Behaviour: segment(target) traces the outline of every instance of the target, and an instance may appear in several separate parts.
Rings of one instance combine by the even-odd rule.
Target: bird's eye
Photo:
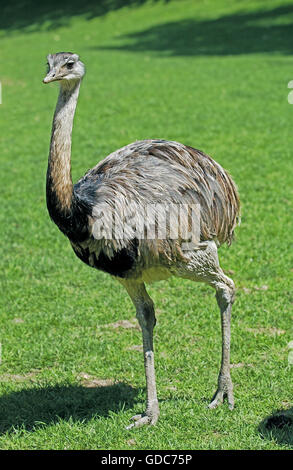
[[[66,62],[68,63],[66,64],[68,69],[72,69],[74,64],[74,62],[72,61],[68,61],[70,62]]]

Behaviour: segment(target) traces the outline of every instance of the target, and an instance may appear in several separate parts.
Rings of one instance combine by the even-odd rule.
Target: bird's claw
[[[159,412],[154,412],[156,413],[146,413],[134,415],[131,419],[133,422],[126,427],[127,430],[134,428],[140,427],[147,424],[150,425],[155,425],[157,421],[159,416]]]
[[[130,419],[134,422],[125,427],[127,430],[131,429],[135,427],[140,427],[146,424],[151,424],[151,417],[148,416],[144,414],[139,414],[134,416]]]
[[[223,377],[219,377],[219,381],[218,388],[212,399],[211,403],[207,406],[211,409],[215,408],[219,405],[223,403],[224,399],[227,398],[228,404],[229,409],[231,410],[235,407],[234,406],[233,385],[230,377],[225,377],[221,376]]]

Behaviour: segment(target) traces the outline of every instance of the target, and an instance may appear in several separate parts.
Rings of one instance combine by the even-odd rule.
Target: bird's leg
[[[225,276],[228,281],[224,288],[223,284],[217,288],[216,297],[220,309],[221,315],[222,343],[222,357],[220,370],[218,380],[218,388],[208,408],[214,408],[221,404],[226,396],[228,401],[229,409],[233,409],[234,405],[233,386],[230,374],[230,332],[231,310],[234,299],[234,286],[233,281]]]
[[[133,416],[133,423],[128,426],[127,429],[148,424],[154,425],[157,421],[159,416],[159,408],[156,389],[153,341],[153,329],[156,323],[153,302],[147,293],[143,283],[129,282],[124,284],[136,308],[136,315],[142,331],[143,346],[144,364],[146,380],[147,396],[147,405],[145,413]]]
[[[147,396],[147,407],[145,413],[142,415],[137,415],[133,417],[134,423],[127,428],[144,424],[154,424],[157,422],[159,415],[159,409],[157,397],[155,375],[154,355],[153,346],[153,328],[155,324],[154,306],[150,305],[142,305],[137,307],[137,317],[142,330],[144,364],[146,380]]]
[[[218,380],[218,385],[217,390],[213,397],[209,407],[214,408],[218,406],[227,397],[230,410],[234,407],[233,388],[230,372],[230,331],[231,309],[234,299],[235,289],[234,282],[229,277],[225,275],[219,264],[217,247],[214,241],[208,241],[201,245],[203,248],[189,254],[190,260],[188,268],[192,275],[189,273],[187,277],[198,282],[204,282],[216,289],[216,298],[220,309],[221,315],[222,341],[222,354],[221,365]]]

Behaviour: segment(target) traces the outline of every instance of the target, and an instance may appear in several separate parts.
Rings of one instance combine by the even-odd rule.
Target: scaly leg
[[[228,287],[218,289],[216,295],[217,300],[221,313],[222,343],[222,355],[221,366],[218,379],[218,388],[208,408],[214,408],[221,404],[226,396],[228,401],[229,409],[233,409],[234,405],[233,386],[230,374],[230,331],[231,309],[234,298],[234,286],[231,280],[228,278],[230,282],[230,286]],[[231,286],[233,286],[233,290],[231,290]]]
[[[216,297],[221,313],[222,341],[222,357],[220,370],[218,378],[218,386],[209,407],[214,408],[224,401],[224,397],[228,399],[229,408],[233,409],[234,404],[232,380],[230,374],[230,330],[231,308],[234,300],[235,288],[233,281],[224,274],[219,264],[217,249],[215,242],[211,241],[206,241],[200,249],[190,254],[190,262],[188,266],[190,272],[186,277],[199,282],[204,282],[216,289]]]
[[[133,281],[123,281],[123,284],[131,298],[136,308],[136,315],[142,331],[143,344],[144,364],[146,380],[147,396],[147,405],[145,413],[133,416],[132,420],[135,421],[126,428],[129,429],[147,424],[153,425],[157,422],[159,415],[159,407],[157,397],[155,375],[154,355],[153,346],[153,329],[156,322],[153,303],[146,291],[144,284]]]

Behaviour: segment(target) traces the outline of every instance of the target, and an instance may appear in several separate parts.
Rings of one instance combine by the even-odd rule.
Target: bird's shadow
[[[19,428],[29,431],[33,431],[41,426],[57,423],[60,419],[65,420],[81,421],[88,420],[94,417],[105,417],[109,416],[110,412],[117,412],[132,408],[139,390],[134,388],[129,385],[121,382],[112,385],[89,388],[79,385],[62,385],[42,387],[36,387],[28,388],[6,394],[0,397],[0,434],[12,431]]]
[[[293,448],[293,408],[283,410],[278,410],[274,411],[271,415],[267,416],[260,424],[258,428],[259,433],[264,439],[273,440],[279,444],[283,445],[287,445]]]

